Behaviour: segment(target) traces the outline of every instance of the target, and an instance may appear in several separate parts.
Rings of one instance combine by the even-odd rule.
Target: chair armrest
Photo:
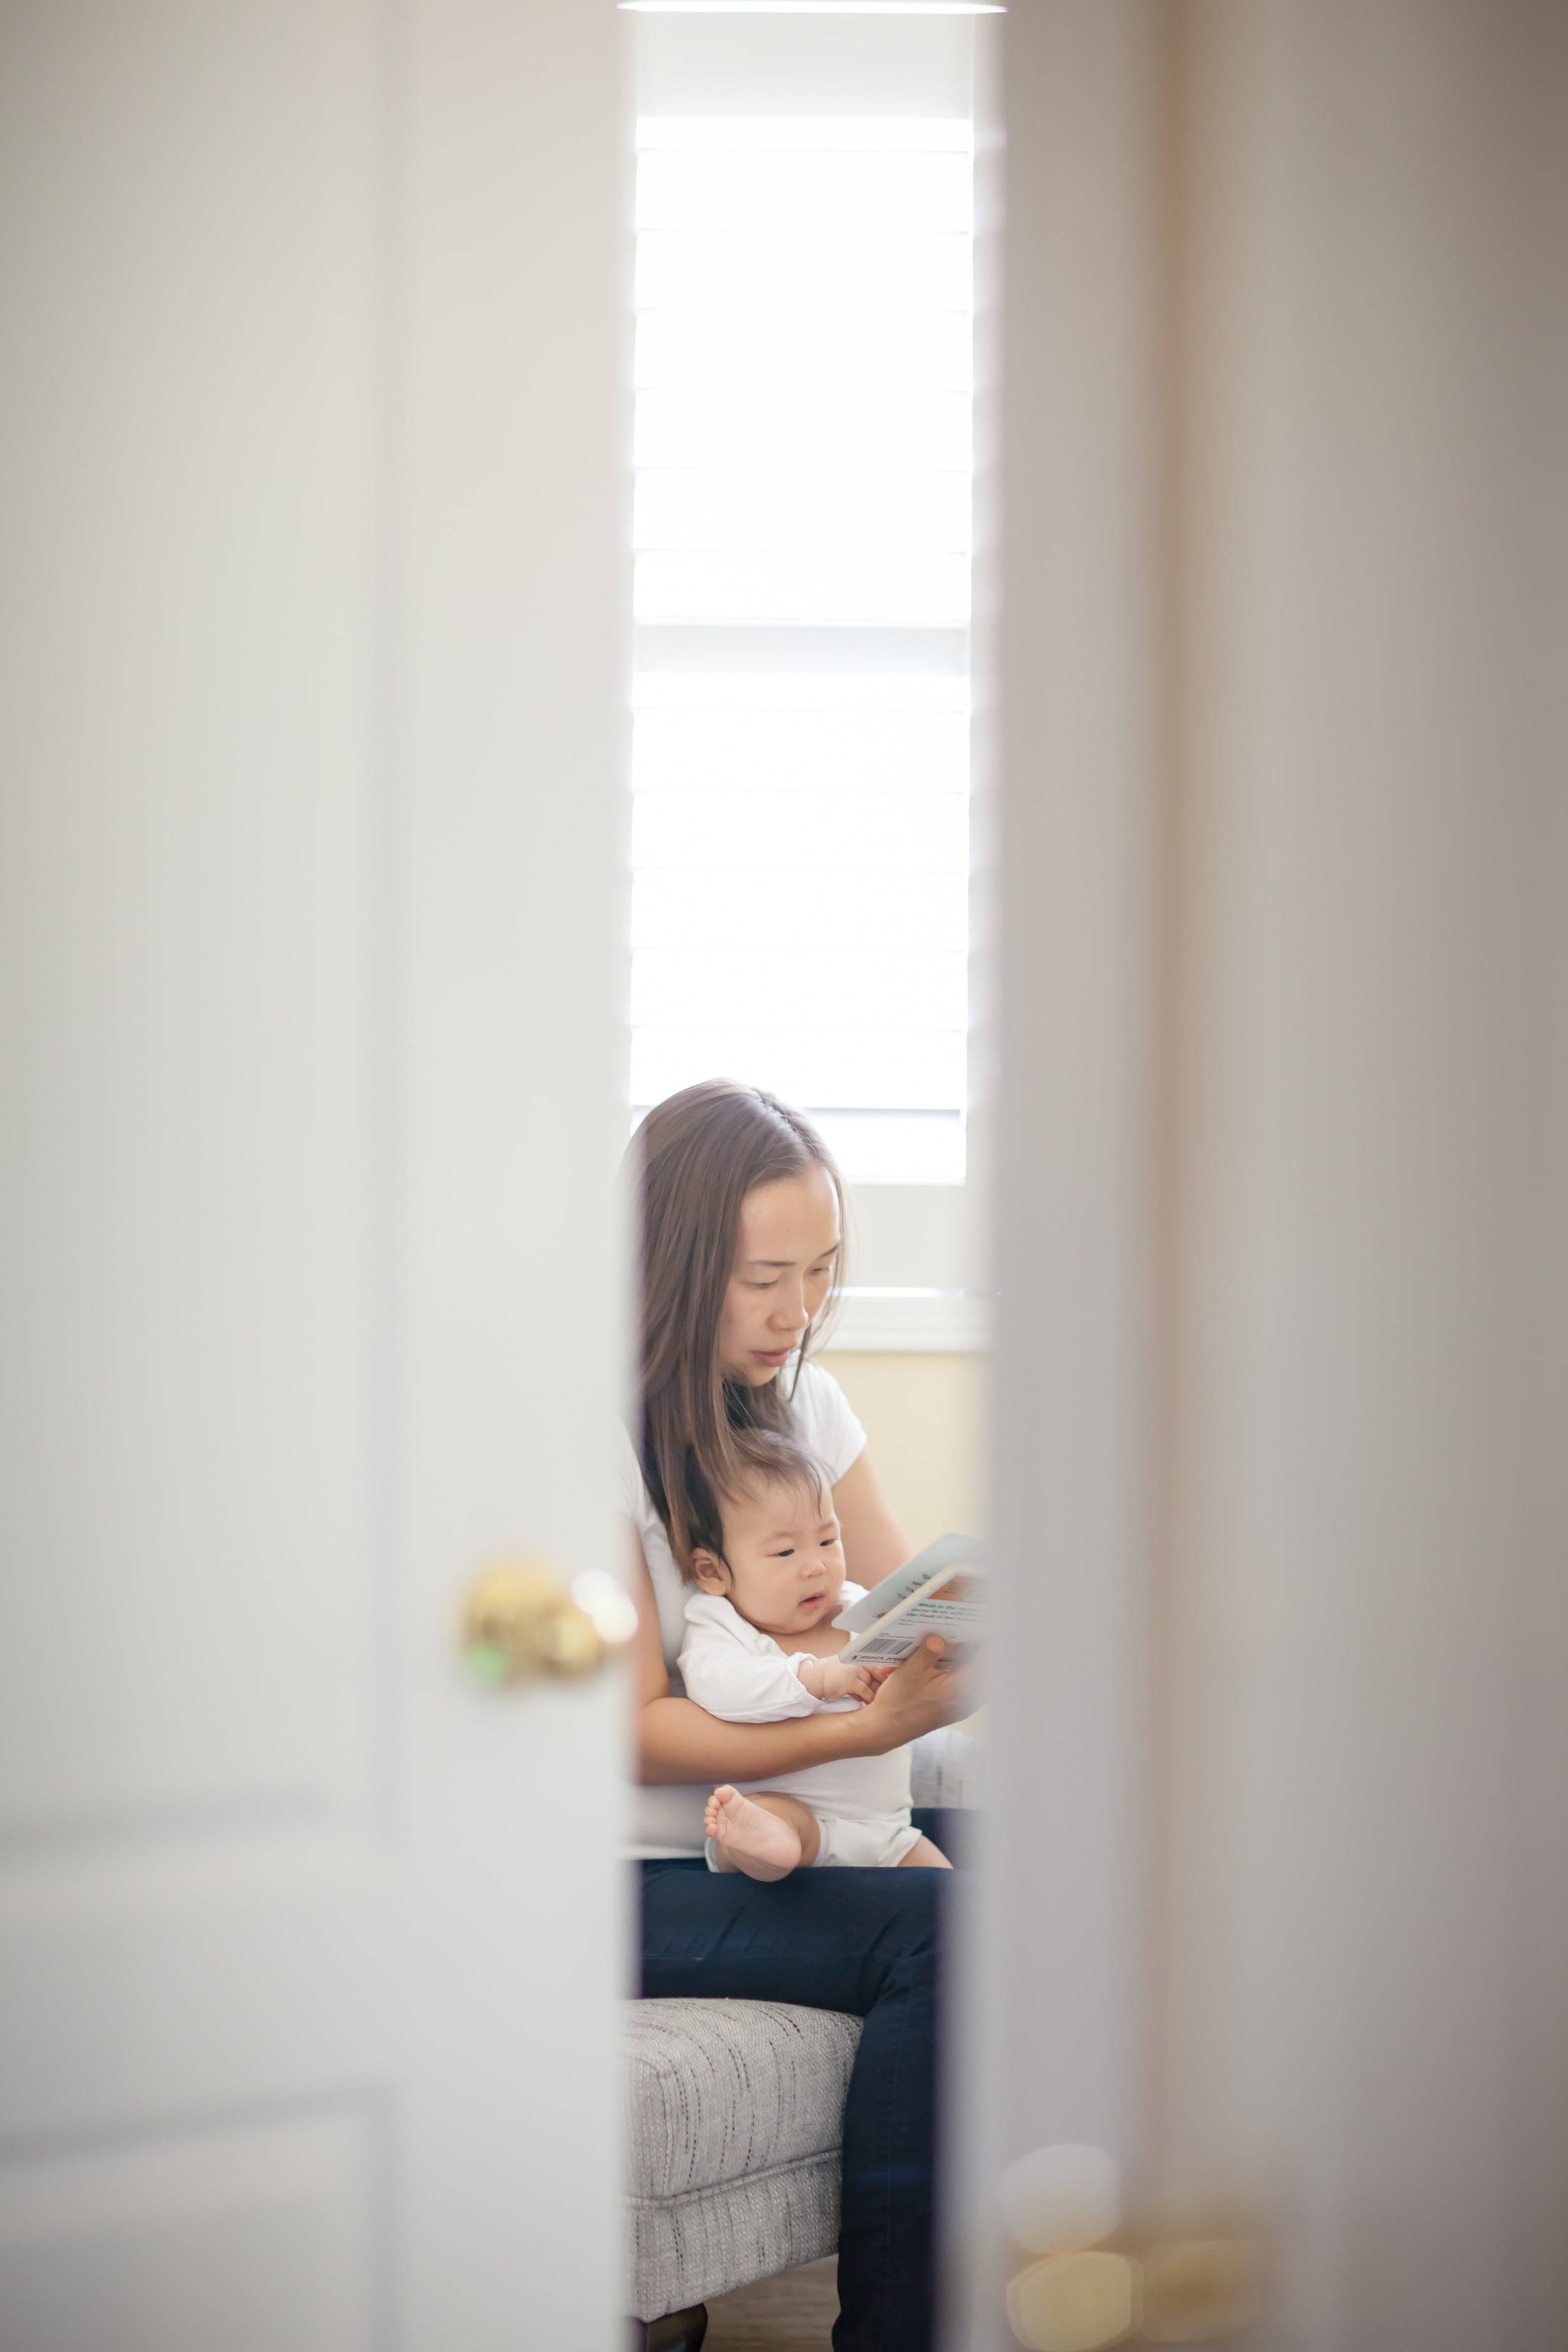
[[[984,1750],[974,1727],[978,1718],[933,1731],[911,1744],[911,1803],[921,1807],[975,1808],[984,1802],[982,1790]]]

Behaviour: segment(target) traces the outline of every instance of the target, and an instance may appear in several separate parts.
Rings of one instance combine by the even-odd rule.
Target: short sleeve
[[[867,1447],[866,1433],[836,1380],[819,1365],[809,1361],[802,1367],[792,1402],[792,1412],[798,1435],[815,1456],[825,1465],[831,1484],[836,1486]]]

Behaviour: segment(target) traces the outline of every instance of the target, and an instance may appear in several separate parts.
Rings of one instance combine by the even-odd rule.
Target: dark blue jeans
[[[846,2105],[836,2352],[929,2352],[932,2327],[938,1995],[941,1922],[957,1883],[956,1874],[919,1868],[802,1870],[776,1885],[709,1872],[700,1859],[642,1863],[644,1994],[753,1999],[798,2003],[858,2015],[865,2021]]]

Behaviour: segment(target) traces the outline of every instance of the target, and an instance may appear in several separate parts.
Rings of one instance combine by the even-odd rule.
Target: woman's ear
[[[705,1548],[695,1548],[692,1556],[692,1573],[695,1580],[703,1591],[722,1596],[728,1590],[730,1576],[727,1566],[716,1553]]]

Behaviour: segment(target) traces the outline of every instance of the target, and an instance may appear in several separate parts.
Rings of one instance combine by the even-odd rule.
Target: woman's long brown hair
[[[734,1491],[746,1472],[746,1431],[762,1428],[790,1430],[789,1399],[777,1381],[756,1386],[723,1378],[720,1345],[721,1318],[734,1264],[742,1201],[759,1186],[807,1174],[815,1165],[826,1171],[838,1199],[841,1251],[847,1227],[843,1181],[820,1136],[805,1118],[762,1090],[715,1079],[689,1087],[650,1110],[634,1139],[633,1156],[639,1178],[641,1224],[641,1461],[649,1492],[683,1572],[689,1572],[695,1516],[705,1517],[701,1505]],[[820,1333],[820,1325],[805,1333],[800,1361]]]

